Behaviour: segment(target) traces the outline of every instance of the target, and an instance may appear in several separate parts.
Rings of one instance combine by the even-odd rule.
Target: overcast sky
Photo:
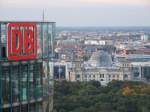
[[[57,26],[150,26],[150,0],[0,0],[0,20],[42,20],[42,12],[44,8],[45,14],[45,20],[49,21],[53,21],[57,22]]]

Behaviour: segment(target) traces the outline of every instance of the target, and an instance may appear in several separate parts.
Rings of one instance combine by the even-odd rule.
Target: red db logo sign
[[[23,60],[32,59],[36,58],[37,54],[37,28],[35,23],[9,23],[8,26],[8,35],[7,42],[8,56],[8,60]]]

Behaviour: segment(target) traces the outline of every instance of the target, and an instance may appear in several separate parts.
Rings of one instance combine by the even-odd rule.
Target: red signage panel
[[[35,23],[8,23],[8,33],[7,42],[8,56],[8,60],[25,60],[32,59],[36,58],[37,54],[37,27]]]

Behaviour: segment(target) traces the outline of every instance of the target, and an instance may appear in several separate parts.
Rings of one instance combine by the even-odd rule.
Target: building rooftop
[[[139,55],[133,54],[135,55],[128,55],[127,59],[128,61],[137,62],[145,62],[150,61],[150,55],[137,54]]]
[[[130,64],[137,66],[150,66],[150,61],[146,62],[133,62]]]

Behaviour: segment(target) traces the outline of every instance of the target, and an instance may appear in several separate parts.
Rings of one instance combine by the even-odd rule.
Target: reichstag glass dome
[[[104,51],[97,51],[99,52],[94,52],[91,57],[89,61],[89,62],[92,66],[99,67],[111,67],[112,65],[112,59],[110,54]]]

